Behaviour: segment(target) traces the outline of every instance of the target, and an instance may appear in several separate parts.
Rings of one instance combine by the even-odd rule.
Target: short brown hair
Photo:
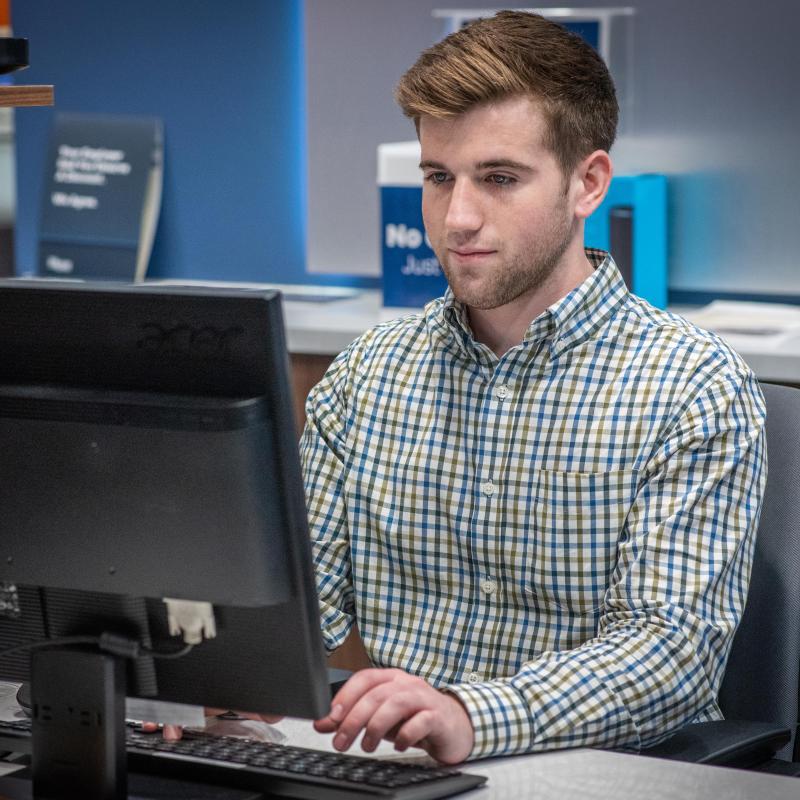
[[[503,11],[492,17],[475,21],[424,51],[414,65],[404,74],[395,90],[395,97],[405,114],[418,124],[422,114],[443,118],[463,113],[475,105],[516,95],[529,95],[542,102],[548,129],[546,145],[556,156],[566,176],[585,156],[597,149],[610,150],[616,134],[618,107],[613,81],[603,60],[588,43],[559,24],[532,13]]]

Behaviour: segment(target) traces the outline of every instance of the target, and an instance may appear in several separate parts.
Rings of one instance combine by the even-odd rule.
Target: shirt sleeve
[[[348,403],[351,391],[351,374],[357,351],[355,343],[336,358],[320,383],[312,389],[306,403],[306,422],[300,444],[300,455],[304,478],[308,515],[320,608],[323,639],[328,652],[332,652],[344,642],[355,621],[355,609],[351,579],[350,540],[344,495],[347,455],[346,451]]]
[[[461,684],[445,687],[465,704],[476,732],[471,758],[576,746],[637,749],[655,744],[695,718],[719,716],[716,701],[732,639],[746,600],[755,536],[766,477],[765,412],[761,392],[752,373],[720,370],[688,399],[647,464],[620,540],[616,567],[605,597],[596,637],[569,651],[543,653],[510,677],[477,684]]]

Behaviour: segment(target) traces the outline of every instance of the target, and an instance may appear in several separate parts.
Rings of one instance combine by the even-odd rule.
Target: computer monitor
[[[316,718],[328,711],[330,695],[311,558],[280,299],[276,292],[175,287],[8,281],[0,284],[0,650],[18,649],[0,659],[0,680],[28,680],[32,653],[59,653],[51,647],[37,651],[18,648],[48,639],[115,634],[143,643],[148,652],[136,658],[102,655],[113,673],[124,660],[127,694],[177,702]],[[97,684],[97,703],[120,689],[113,675],[106,685],[107,664],[96,673],[55,663],[57,675],[33,680],[34,772],[38,753],[54,746],[41,744],[46,723],[36,706],[37,696],[59,704],[61,720],[88,683]],[[164,598],[211,603],[212,620],[199,617],[217,630],[179,658],[152,658],[179,652],[185,643],[169,631],[170,604]],[[97,655],[95,644],[77,647],[80,654]],[[112,760],[125,752],[119,740]],[[112,736],[122,737],[119,718]]]

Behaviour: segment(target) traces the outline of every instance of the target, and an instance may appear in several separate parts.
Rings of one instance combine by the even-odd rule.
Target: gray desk
[[[572,750],[492,759],[468,763],[461,767],[466,771],[487,776],[488,784],[482,788],[460,796],[468,800],[625,800],[718,800],[798,800],[800,796],[800,778],[794,778],[647,758],[642,756],[587,749]],[[317,733],[308,720],[286,719],[273,726],[255,722],[217,722],[214,733],[244,735],[332,752],[331,736]],[[398,754],[389,743],[383,742],[373,756],[398,760],[430,762],[429,758],[419,749]],[[9,767],[0,763],[0,784]],[[12,793],[7,785],[0,793],[0,800]],[[234,794],[237,800],[248,800],[248,793]],[[351,748],[353,754],[364,755],[359,748]],[[29,797],[29,786],[28,794],[16,792],[15,797]]]
[[[576,750],[491,760],[466,766],[473,772],[489,777],[488,790],[469,793],[465,798],[492,800],[602,800],[744,800],[797,800],[800,796],[800,779],[654,759],[632,755],[590,750]]]
[[[359,335],[379,323],[408,314],[418,313],[419,309],[383,308],[381,291],[275,284],[249,284],[213,281],[162,281],[160,283],[214,286],[271,288],[283,291],[286,323],[287,343],[290,353],[300,355],[335,356]],[[794,336],[784,337],[779,341],[759,337],[730,335],[725,338],[743,357],[761,380],[800,385],[800,331]],[[685,307],[671,309],[692,320],[702,309]],[[303,296],[313,297],[328,294],[324,301],[302,300]]]
[[[457,796],[466,800],[793,800],[800,798],[800,779],[679,763],[592,750],[576,750],[530,756],[520,756],[475,763],[466,766],[470,771],[488,776],[489,782],[483,788]],[[234,789],[225,800],[255,800],[256,795]],[[219,795],[218,791],[208,793],[208,800]],[[17,792],[14,800],[26,796]]]
[[[290,301],[285,303],[285,309],[288,349],[295,354],[325,354],[333,356],[340,352],[357,336],[380,322],[418,311],[414,309],[382,308],[380,291],[364,291],[353,297],[322,303]],[[782,337],[779,341],[751,336],[729,335],[725,338],[751,367],[760,380],[800,385],[800,333],[794,336]],[[678,313],[683,312],[690,320],[694,314],[688,309],[674,309]]]
[[[467,800],[718,800],[798,800],[800,796],[800,779],[715,767],[703,766],[598,750],[578,749],[492,759],[464,764],[462,770],[487,776],[489,780],[485,787],[460,796]],[[323,750],[331,750],[330,737],[317,734],[306,721],[286,720],[274,727],[286,734],[288,743]],[[397,754],[388,743],[382,743],[375,755],[385,758],[409,759]],[[362,756],[360,749],[354,748],[349,751]]]

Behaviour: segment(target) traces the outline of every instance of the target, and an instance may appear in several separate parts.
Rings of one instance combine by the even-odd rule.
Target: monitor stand
[[[37,798],[83,797],[87,800],[124,800],[127,794],[127,774],[125,740],[125,700],[126,678],[124,661],[119,657],[95,651],[59,648],[48,648],[33,651],[31,663],[32,738],[32,771],[34,791]]]
[[[31,765],[0,776],[0,799],[19,800],[77,798],[85,800],[263,800],[264,796],[259,792],[127,772],[125,744],[125,664],[123,659],[103,653],[53,648],[33,652],[31,684],[33,756]],[[329,680],[333,695],[351,675],[351,671],[328,668]]]
[[[48,648],[33,652],[31,668],[32,730],[32,765],[0,777],[0,797],[9,800],[73,800],[165,800],[263,800],[262,793],[127,772],[125,741],[125,663],[122,658],[97,652],[56,648]]]

